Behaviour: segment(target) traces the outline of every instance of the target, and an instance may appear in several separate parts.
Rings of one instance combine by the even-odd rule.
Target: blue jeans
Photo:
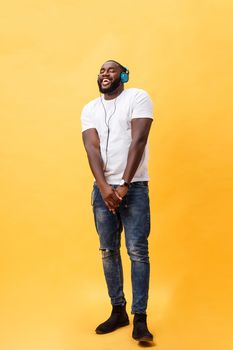
[[[103,267],[108,290],[112,305],[122,305],[126,302],[123,290],[123,274],[120,251],[121,233],[124,227],[127,252],[131,260],[131,276],[133,295],[132,310],[132,314],[137,313],[146,313],[148,297],[150,267],[149,263],[148,248],[148,238],[150,231],[150,211],[148,191],[148,186],[147,182],[134,182],[130,184],[129,189],[126,195],[123,199],[115,214],[111,213],[106,206],[103,200],[100,192],[96,184],[94,183],[92,195],[92,202],[96,229],[99,236],[100,248],[102,255]],[[115,188],[117,185],[111,185]]]

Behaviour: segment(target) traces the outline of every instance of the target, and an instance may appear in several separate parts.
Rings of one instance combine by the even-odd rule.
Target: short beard
[[[100,83],[99,80],[97,82],[99,87],[99,91],[104,94],[110,93],[110,94],[114,92],[119,86],[121,83],[121,79],[120,77],[116,79],[110,86],[111,87],[106,88],[102,88]]]

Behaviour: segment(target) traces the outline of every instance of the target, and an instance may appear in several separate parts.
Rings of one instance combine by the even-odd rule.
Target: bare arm
[[[89,163],[92,172],[96,180],[98,186],[101,187],[105,185],[106,183],[103,170],[103,164],[100,152],[100,143],[98,134],[96,130],[97,129],[92,128],[85,131],[82,134],[84,146],[86,150]]]
[[[95,178],[103,199],[108,207],[111,211],[115,212],[115,208],[119,205],[120,199],[110,185],[106,181],[104,174],[103,167],[103,162],[101,157],[100,148],[100,142],[98,134],[96,129],[92,128],[88,129],[82,133],[84,146],[86,150],[89,163],[92,172]]]
[[[152,121],[154,121],[150,118],[136,118],[131,120],[131,125],[132,139],[128,154],[127,163],[123,176],[123,178],[126,182],[130,183],[140,163],[147,141]],[[127,193],[127,187],[118,187],[117,190],[118,194],[122,197]]]

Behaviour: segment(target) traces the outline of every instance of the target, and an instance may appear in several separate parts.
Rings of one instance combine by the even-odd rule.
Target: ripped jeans
[[[96,183],[94,183],[92,195],[92,202],[96,229],[99,237],[100,247],[102,254],[103,267],[108,290],[112,305],[122,305],[126,302],[123,290],[123,272],[120,252],[121,234],[124,227],[127,252],[131,261],[131,278],[133,295],[132,308],[131,310],[132,314],[137,313],[146,313],[148,297],[150,267],[149,263],[148,248],[148,238],[150,231],[150,211],[148,191],[148,182],[138,181],[140,182],[134,182],[129,185],[129,189],[126,195],[123,199],[115,214],[111,213],[106,206],[102,198]],[[118,185],[112,185],[115,189]]]

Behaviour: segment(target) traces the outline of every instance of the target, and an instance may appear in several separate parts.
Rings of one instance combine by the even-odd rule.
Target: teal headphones
[[[122,83],[127,83],[129,79],[129,71],[127,67],[125,67],[121,66],[123,67],[125,71],[123,72],[121,72],[120,77]]]

